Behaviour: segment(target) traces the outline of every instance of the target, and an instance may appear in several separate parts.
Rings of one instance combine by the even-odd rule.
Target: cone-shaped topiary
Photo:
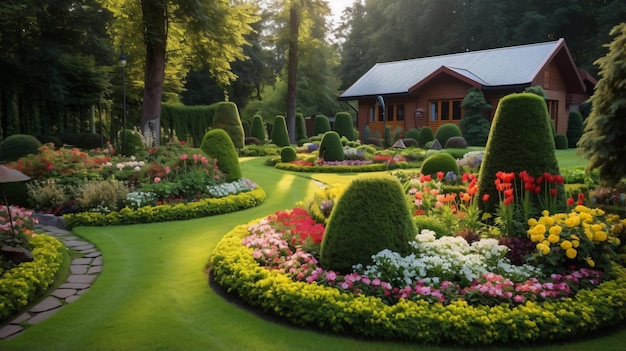
[[[348,140],[353,141],[355,140],[355,136],[352,117],[348,112],[338,112],[335,116],[335,120],[333,130],[337,132],[341,136],[345,136]]]
[[[418,140],[419,146],[422,148],[426,148],[427,143],[433,141],[434,139],[434,135],[432,129],[429,127],[422,127],[419,131]]]
[[[283,162],[287,163],[296,160],[297,156],[296,152],[294,148],[290,146],[287,146],[282,148],[280,154],[281,158],[281,162]]]
[[[415,140],[418,144],[419,136],[419,130],[414,128],[410,129],[406,132],[405,138],[411,138]]]
[[[257,115],[253,117],[251,129],[251,134],[250,136],[255,138],[262,142],[266,141],[266,133],[262,118],[261,116]]]
[[[558,149],[567,149],[569,148],[569,144],[567,136],[564,134],[557,134],[555,138],[555,148]]]
[[[517,175],[522,171],[527,171],[530,176],[537,177],[547,172],[554,175],[560,174],[559,168],[555,154],[555,146],[546,104],[543,98],[533,93],[522,93],[508,95],[501,99],[494,117],[479,176],[479,195],[481,199],[485,194],[489,194],[489,201],[480,201],[481,208],[488,213],[494,213],[499,200],[498,192],[495,185],[496,173],[500,171],[507,172],[513,172]],[[562,185],[557,190],[564,203],[564,190]],[[525,189],[520,184],[517,189]]]
[[[330,131],[325,133],[320,143],[319,152],[318,150],[319,157],[326,161],[343,161],[345,157],[341,140],[338,133],[333,131]]]
[[[296,113],[296,125],[295,136],[297,141],[303,140],[308,138],[306,125],[304,117],[301,113]]]
[[[208,132],[204,136],[200,147],[202,151],[212,158],[217,159],[217,165],[221,172],[224,173],[227,182],[231,182],[241,179],[242,175],[239,163],[238,155],[231,138],[223,129],[213,129]]]
[[[458,166],[454,157],[447,153],[443,152],[439,152],[426,158],[422,165],[421,169],[421,173],[428,174],[432,176],[436,176],[437,172],[442,172],[445,174],[451,171],[458,175],[459,173]]]
[[[38,154],[42,143],[34,136],[26,134],[15,134],[6,138],[0,145],[0,161],[5,163],[17,160],[22,157],[31,154]]]
[[[568,140],[568,148],[576,148],[577,144],[581,137],[584,131],[584,127],[583,118],[580,112],[572,111],[569,115],[568,127],[566,133]]]
[[[244,146],[244,141],[245,135],[236,103],[227,101],[218,103],[216,109],[212,129],[224,129],[231,138],[236,149],[242,149]]]
[[[316,115],[314,120],[313,131],[313,136],[323,134],[331,130],[330,126],[330,122],[327,116],[323,115]]]
[[[446,145],[447,140],[452,137],[459,137],[463,135],[458,125],[451,123],[447,123],[440,126],[437,130],[434,136],[435,139],[439,140],[441,145]]]
[[[392,133],[391,128],[388,124],[384,129],[384,134],[383,147],[387,148],[391,147],[392,143]]]
[[[388,249],[399,253],[404,256],[412,252],[409,242],[415,238],[416,230],[402,187],[396,178],[389,176],[381,176],[370,178],[358,178],[350,183],[335,205],[330,217],[321,246],[320,257],[320,265],[325,269],[348,273],[352,271],[352,266],[359,263],[364,265],[371,264],[371,256],[384,249]]]
[[[291,145],[290,144],[288,133],[286,125],[285,117],[280,115],[275,117],[272,129],[270,138],[273,143],[278,146],[282,147]]]

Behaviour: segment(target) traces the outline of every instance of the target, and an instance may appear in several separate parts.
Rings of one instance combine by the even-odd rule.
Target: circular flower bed
[[[518,342],[526,343],[551,340],[568,340],[618,323],[626,317],[626,270],[620,266],[613,264],[611,280],[604,281],[594,288],[582,288],[574,296],[542,301],[527,301],[517,304],[504,302],[490,305],[472,304],[461,298],[444,303],[418,299],[413,300],[402,298],[391,304],[378,296],[365,295],[353,290],[345,290],[338,286],[326,286],[316,281],[311,282],[294,280],[292,275],[300,271],[304,272],[309,262],[299,249],[290,256],[302,257],[291,262],[294,270],[269,269],[254,258],[256,250],[243,244],[250,241],[251,230],[267,224],[264,219],[238,226],[221,240],[210,258],[210,269],[213,279],[227,291],[235,293],[250,305],[283,318],[297,325],[306,326],[341,334],[351,333],[370,338],[399,341],[408,341],[431,344],[452,343],[460,345],[485,345]],[[273,261],[280,261],[289,249],[288,245],[279,246]],[[306,226],[307,230],[314,230],[312,226]]]

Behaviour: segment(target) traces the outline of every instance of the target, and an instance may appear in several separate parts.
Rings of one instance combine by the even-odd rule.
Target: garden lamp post
[[[122,151],[123,155],[126,155],[126,121],[127,117],[126,100],[125,72],[125,67],[127,63],[127,60],[122,48],[119,49],[121,53],[119,58],[119,62],[122,70],[122,79],[123,101],[123,123],[122,130],[123,128],[122,143]]]

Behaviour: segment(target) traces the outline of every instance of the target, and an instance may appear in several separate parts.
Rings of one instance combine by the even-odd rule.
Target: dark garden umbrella
[[[0,187],[9,218],[11,229],[11,234],[15,235],[12,221],[11,212],[4,189],[4,184],[7,183],[27,181],[30,177],[17,170],[12,169],[7,167],[3,165],[0,165]]]

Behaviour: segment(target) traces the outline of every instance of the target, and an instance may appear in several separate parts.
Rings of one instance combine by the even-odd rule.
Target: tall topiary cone
[[[330,126],[330,122],[327,116],[323,115],[316,115],[313,124],[313,136],[323,134],[331,130]]]
[[[266,133],[262,118],[261,116],[257,115],[255,115],[252,121],[251,132],[250,136],[256,138],[263,143],[266,139]]]
[[[299,140],[307,139],[307,131],[306,122],[302,113],[296,113],[296,129],[295,131],[296,141],[301,141]]]
[[[220,171],[224,173],[227,182],[231,182],[241,179],[242,175],[239,163],[238,155],[234,145],[228,134],[222,129],[213,129],[208,132],[204,136],[201,144],[200,149],[212,158],[217,159],[217,165]]]
[[[356,140],[355,136],[352,116],[347,112],[338,112],[335,116],[335,120],[333,130],[337,132],[341,136],[345,136],[348,140],[352,141]]]
[[[289,146],[290,144],[286,123],[285,117],[280,115],[275,117],[272,129],[270,138],[273,143],[280,147]]]
[[[352,266],[359,263],[364,265],[371,264],[371,256],[384,249],[389,249],[404,255],[408,255],[412,251],[408,241],[414,240],[416,229],[401,185],[397,178],[389,176],[358,178],[350,183],[336,204],[331,214],[321,246],[320,263],[324,269],[348,273],[352,271]]]
[[[343,147],[340,137],[338,133],[333,131],[329,131],[324,134],[320,143],[319,149],[318,151],[319,157],[326,161],[343,161],[345,158]]]
[[[245,146],[244,144],[245,134],[236,103],[230,102],[221,102],[217,104],[215,112],[213,124],[212,128],[217,129],[224,129],[230,137],[236,149],[241,149]]]
[[[499,200],[498,193],[495,186],[496,173],[499,171],[516,173],[516,179],[520,172],[525,170],[533,177],[541,176],[545,171],[551,174],[560,174],[559,168],[555,154],[555,145],[545,100],[536,94],[531,93],[510,94],[501,99],[494,116],[479,176],[479,195],[481,200],[485,194],[489,194],[489,201],[480,201],[483,210],[489,213],[494,213]],[[565,206],[564,189],[561,184],[557,191]]]

